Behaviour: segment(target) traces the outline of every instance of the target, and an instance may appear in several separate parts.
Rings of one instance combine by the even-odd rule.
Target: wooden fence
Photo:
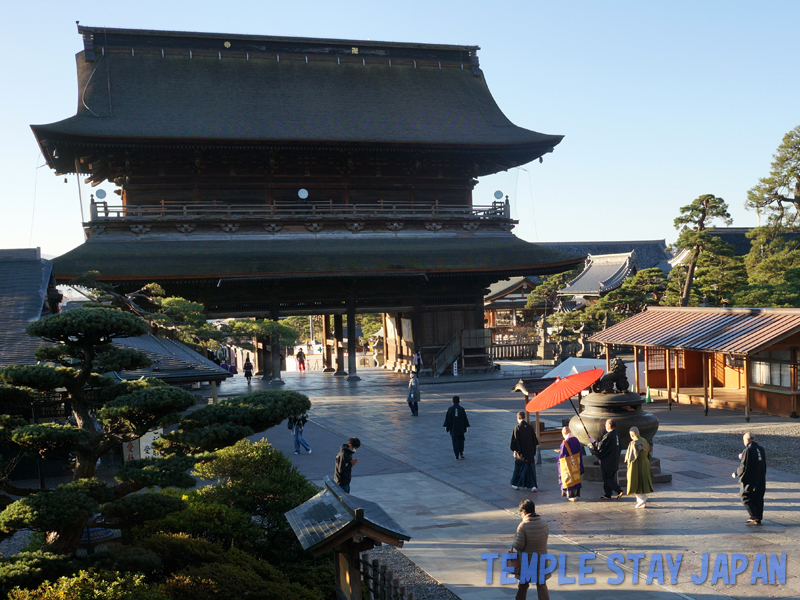
[[[362,554],[361,561],[361,571],[367,598],[370,600],[414,600],[414,596],[413,592],[407,592],[406,586],[400,585],[399,579],[395,578],[393,572],[376,560],[369,561],[367,557]]]
[[[537,344],[533,343],[519,343],[517,344],[500,344],[492,345],[491,352],[493,360],[512,359],[528,359],[535,358],[536,354]]]

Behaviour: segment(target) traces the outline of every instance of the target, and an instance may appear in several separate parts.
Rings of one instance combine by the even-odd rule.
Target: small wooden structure
[[[335,553],[337,600],[362,600],[361,553],[384,543],[399,547],[412,538],[376,503],[367,501],[345,492],[327,476],[324,490],[306,502],[285,514],[302,547],[317,556],[332,549]]]
[[[645,311],[591,337],[589,341],[633,347],[638,363],[639,347],[644,349],[645,373],[644,385],[657,394],[664,392],[670,405],[673,401],[703,402],[706,415],[716,396],[721,406],[743,410],[748,421],[752,410],[781,416],[798,417],[798,398],[800,391],[798,364],[800,357],[800,309],[778,309],[687,307],[650,307]]]

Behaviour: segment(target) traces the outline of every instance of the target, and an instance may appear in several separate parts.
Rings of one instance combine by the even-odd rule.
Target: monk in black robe
[[[460,400],[459,396],[453,396],[453,405],[448,409],[445,420],[443,425],[451,436],[453,448],[456,460],[465,459],[464,450],[465,434],[470,425],[465,410],[460,405]]]
[[[594,440],[590,437],[591,449],[592,453],[600,460],[601,471],[603,480],[604,492],[600,499],[609,500],[615,495],[618,501],[623,495],[622,490],[617,481],[617,472],[619,468],[619,464],[621,448],[620,436],[616,430],[616,422],[612,419],[608,419],[605,424],[606,433],[597,444],[594,444]]]
[[[751,518],[745,524],[752,525],[762,525],[764,498],[766,487],[766,462],[764,449],[755,442],[755,436],[748,431],[743,437],[745,451],[740,455],[741,461],[740,465],[732,477],[739,478],[741,499]]]
[[[534,430],[527,421],[525,411],[520,411],[517,415],[518,425],[513,429],[510,447],[514,454],[515,466],[510,485],[515,489],[529,489],[533,492],[538,492],[535,468],[536,454],[538,439]]]

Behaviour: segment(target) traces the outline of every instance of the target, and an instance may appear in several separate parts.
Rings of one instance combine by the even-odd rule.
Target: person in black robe
[[[605,424],[606,433],[598,443],[594,445],[594,440],[590,438],[592,452],[600,461],[601,470],[603,481],[604,494],[600,498],[604,500],[610,500],[614,495],[618,501],[624,495],[622,490],[617,481],[617,475],[621,450],[620,436],[616,430],[616,422],[612,419],[608,419]]]
[[[454,396],[452,401],[453,405],[448,409],[445,420],[443,425],[451,436],[453,448],[456,460],[465,459],[464,452],[465,434],[470,425],[465,410],[460,405],[460,400],[459,396]]]
[[[517,415],[518,425],[513,429],[510,447],[514,454],[515,466],[511,481],[512,488],[517,489],[521,488],[529,489],[533,492],[538,492],[535,468],[536,452],[538,440],[533,428],[527,421],[525,411],[520,411]]]
[[[340,486],[346,493],[350,493],[350,487],[352,467],[358,463],[359,458],[353,458],[353,455],[361,445],[359,438],[351,437],[346,444],[342,444],[339,452],[335,458],[335,465],[334,482]]]
[[[731,476],[739,479],[741,487],[740,492],[742,502],[747,510],[750,518],[745,524],[752,525],[762,525],[764,502],[764,497],[766,489],[766,461],[764,449],[755,442],[755,437],[752,433],[748,432],[743,435],[743,441],[746,448],[744,452],[740,454],[741,464]]]

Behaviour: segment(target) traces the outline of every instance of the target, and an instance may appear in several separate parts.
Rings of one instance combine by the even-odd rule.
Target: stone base
[[[592,455],[584,457],[584,467],[585,471],[582,478],[588,481],[593,481],[602,482],[602,473],[600,465],[592,464],[595,459]],[[651,471],[653,475],[653,483],[662,483],[672,481],[672,475],[666,472],[662,472],[660,465],[660,460],[656,457],[651,457]],[[619,462],[620,466],[618,473],[618,481],[621,486],[625,486],[627,479],[627,466],[624,462],[625,453],[621,453]]]

